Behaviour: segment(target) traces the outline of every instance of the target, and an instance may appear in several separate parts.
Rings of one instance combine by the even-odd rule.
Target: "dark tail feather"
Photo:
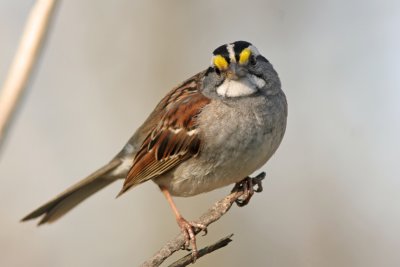
[[[80,203],[93,194],[115,181],[120,177],[116,177],[110,175],[110,172],[120,165],[122,161],[120,159],[116,158],[89,176],[69,188],[48,202],[38,208],[23,218],[21,221],[26,221],[45,215],[40,221],[38,225],[52,222],[58,219]]]

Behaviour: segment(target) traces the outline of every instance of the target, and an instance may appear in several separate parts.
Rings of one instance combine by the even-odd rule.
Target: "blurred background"
[[[227,247],[199,260],[196,266],[321,266],[325,267],[348,266],[400,266],[400,173],[399,169],[400,131],[400,33],[400,1],[347,0],[189,1],[68,0],[59,4],[40,63],[2,150],[0,165],[0,266],[137,266],[179,232],[172,213],[158,188],[150,182],[138,187],[115,201],[115,196],[121,187],[121,182],[114,184],[92,197],[56,223],[37,228],[34,222],[20,223],[20,218],[105,163],[115,155],[162,97],[176,84],[208,66],[213,49],[222,44],[238,40],[249,40],[273,63],[281,78],[289,103],[289,116],[287,132],[282,144],[275,155],[262,170],[267,172],[263,193],[255,196],[246,208],[234,208],[218,222],[210,226],[208,235],[197,239],[201,247],[234,232],[233,242]],[[0,5],[0,84],[4,80],[33,0],[1,0]],[[176,201],[187,219],[195,219],[213,203],[228,193],[231,188],[225,188],[200,196]]]

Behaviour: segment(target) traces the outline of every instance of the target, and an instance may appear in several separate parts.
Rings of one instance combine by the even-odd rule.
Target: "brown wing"
[[[125,180],[124,186],[118,196],[125,192],[131,187],[158,176],[166,172],[189,158],[197,155],[200,151],[200,142],[199,131],[197,123],[197,117],[200,112],[211,100],[198,91],[201,81],[202,73],[199,74],[188,80],[178,87],[173,90],[165,97],[161,101],[156,108],[156,112],[162,113],[161,119],[151,131],[145,139],[141,147],[135,156],[133,165],[128,174]]]

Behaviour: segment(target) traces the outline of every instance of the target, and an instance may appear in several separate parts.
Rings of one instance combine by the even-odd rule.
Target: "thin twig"
[[[232,234],[229,235],[221,239],[215,243],[211,245],[205,247],[199,250],[198,253],[197,259],[216,250],[217,250],[226,246],[233,240],[230,238],[234,235]],[[192,263],[192,253],[190,253],[168,266],[171,267],[183,267],[188,265]]]
[[[203,225],[207,226],[221,218],[231,207],[235,201],[239,199],[243,194],[242,188],[235,187],[236,190],[233,191],[227,196],[217,202],[195,222]],[[185,239],[183,234],[181,233],[173,239],[168,242],[156,253],[149,259],[140,266],[143,267],[153,267],[161,265],[164,261],[174,253],[182,249],[185,243]],[[263,180],[265,176],[264,172],[253,178],[253,184],[261,186],[261,180]],[[197,234],[202,230],[195,228],[195,234]],[[261,192],[261,188],[259,191],[258,189],[254,192]]]
[[[12,117],[15,112],[17,105],[25,89],[35,65],[38,60],[38,56],[42,46],[44,38],[49,27],[49,23],[51,16],[54,12],[55,7],[57,0],[37,0],[31,11],[28,19],[17,50],[2,89],[0,92],[0,147],[3,141]]]

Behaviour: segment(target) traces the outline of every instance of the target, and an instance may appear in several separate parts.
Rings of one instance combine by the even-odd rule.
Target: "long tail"
[[[122,162],[120,158],[116,158],[93,173],[86,178],[75,184],[48,202],[38,208],[23,218],[21,221],[27,221],[44,215],[38,224],[39,225],[52,222],[58,219],[80,203],[93,194],[120,178],[115,175],[111,175],[111,172],[117,168]]]

